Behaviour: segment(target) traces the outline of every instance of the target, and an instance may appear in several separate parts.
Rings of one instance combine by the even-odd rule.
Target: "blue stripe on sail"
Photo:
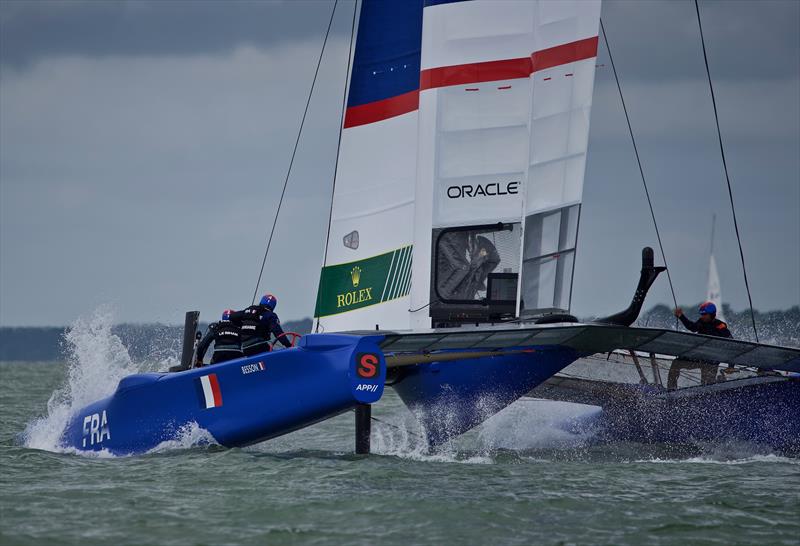
[[[422,0],[364,0],[361,8],[352,75],[348,99],[348,107],[361,105],[383,100],[417,90],[419,86],[420,58],[422,31]]]

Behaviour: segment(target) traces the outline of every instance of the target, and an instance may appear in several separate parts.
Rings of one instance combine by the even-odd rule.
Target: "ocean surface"
[[[362,544],[366,545],[531,544],[800,544],[800,461],[740,445],[709,445],[690,448],[631,444],[603,446],[593,444],[591,430],[576,432],[569,426],[576,412],[587,411],[568,404],[522,400],[437,454],[426,453],[411,415],[390,388],[374,410],[373,455],[353,456],[353,413],[346,414],[291,435],[244,449],[223,449],[199,429],[146,455],[133,457],[87,456],[59,450],[57,438],[70,409],[113,390],[119,377],[135,369],[164,369],[170,362],[132,363],[102,321],[73,329],[69,363],[0,363],[0,544],[21,544]]]

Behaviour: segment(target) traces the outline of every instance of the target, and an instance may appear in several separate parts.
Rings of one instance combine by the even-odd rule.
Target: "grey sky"
[[[184,310],[198,307],[206,318],[249,302],[332,3],[326,2],[4,2],[0,3],[0,325],[66,324],[102,303],[114,303],[119,321],[180,321]],[[679,301],[698,302],[704,295],[711,213],[718,215],[716,248],[724,299],[738,309],[747,304],[692,2],[605,2],[602,15],[621,77]],[[764,310],[800,304],[800,2],[716,2],[700,0],[708,49],[755,306]],[[607,313],[627,304],[636,279],[640,246],[657,244],[605,49],[601,48],[595,91],[572,311],[582,315]],[[352,4],[341,2],[261,289],[278,294],[280,314],[286,319],[311,315],[325,236]],[[665,278],[657,282],[648,304],[671,301]]]

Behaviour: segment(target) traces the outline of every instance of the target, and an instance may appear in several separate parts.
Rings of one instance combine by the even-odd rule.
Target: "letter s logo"
[[[380,361],[377,355],[370,353],[359,354],[357,358],[357,373],[361,378],[372,379],[376,377],[379,367]]]

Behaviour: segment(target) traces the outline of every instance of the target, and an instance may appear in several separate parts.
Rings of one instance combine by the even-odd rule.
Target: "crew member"
[[[208,348],[212,341],[214,342],[214,349],[211,364],[215,364],[242,357],[243,353],[241,343],[241,330],[239,324],[231,320],[233,312],[232,310],[224,310],[220,321],[209,325],[207,333],[200,342],[197,348],[196,366],[199,367],[203,365],[202,361]]]
[[[699,306],[700,317],[698,321],[690,321],[684,314],[680,307],[676,308],[674,313],[688,330],[697,333],[716,337],[731,338],[731,334],[726,323],[716,318],[716,305],[711,302],[705,302]],[[701,369],[701,384],[706,385],[714,383],[719,363],[713,362],[682,359],[678,358],[673,361],[669,371],[667,385],[669,389],[676,389],[681,369]]]
[[[252,305],[243,310],[233,313],[230,319],[240,324],[241,328],[242,349],[245,356],[249,356],[270,351],[270,342],[272,334],[287,348],[292,346],[288,336],[284,334],[278,317],[274,312],[278,300],[272,294],[265,294],[258,305]]]

